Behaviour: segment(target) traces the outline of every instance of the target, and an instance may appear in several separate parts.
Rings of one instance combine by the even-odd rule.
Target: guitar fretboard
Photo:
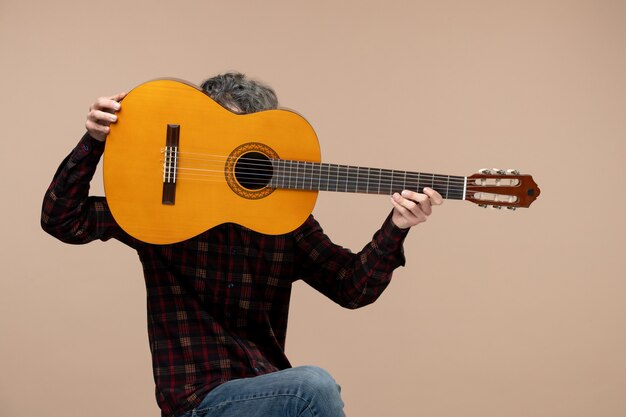
[[[273,159],[272,163],[273,173],[269,186],[275,188],[305,190],[327,191],[390,195],[405,189],[422,192],[424,187],[429,187],[435,189],[446,199],[464,200],[467,181],[467,177],[374,168],[300,161]]]

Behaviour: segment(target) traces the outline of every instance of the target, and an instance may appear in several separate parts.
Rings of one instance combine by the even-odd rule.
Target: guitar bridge
[[[167,128],[166,147],[165,145],[163,168],[163,181],[162,204],[165,205],[174,205],[175,201],[176,182],[178,155],[180,125],[168,124]]]

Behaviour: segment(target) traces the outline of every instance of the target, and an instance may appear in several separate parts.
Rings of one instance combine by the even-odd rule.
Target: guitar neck
[[[437,190],[446,199],[465,200],[467,181],[466,177],[374,168],[290,160],[272,159],[273,174],[269,186],[273,188],[303,190],[327,191],[389,195],[406,189],[421,192],[425,186]]]

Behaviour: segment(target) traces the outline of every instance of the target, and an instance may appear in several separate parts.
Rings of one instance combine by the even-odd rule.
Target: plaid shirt
[[[228,380],[259,375],[291,367],[284,351],[290,294],[293,281],[301,279],[334,301],[347,308],[357,308],[375,301],[391,280],[391,271],[405,263],[401,244],[407,232],[397,229],[388,218],[370,242],[357,255],[332,243],[312,216],[294,232],[277,236],[267,236],[234,224],[223,224],[181,243],[166,245],[145,244],[126,234],[113,219],[105,198],[89,196],[89,184],[103,152],[104,144],[85,135],[74,150],[61,164],[44,198],[41,222],[46,232],[67,243],[81,244],[96,240],[117,239],[136,250],[142,263],[147,291],[148,329],[157,400],[164,416],[176,416],[196,406],[211,389]]]

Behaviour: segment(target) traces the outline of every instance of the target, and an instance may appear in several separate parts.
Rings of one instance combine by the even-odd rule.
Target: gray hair
[[[202,90],[208,94],[211,98],[224,107],[237,113],[242,113],[247,114],[265,110],[276,109],[278,105],[277,97],[272,88],[257,81],[247,78],[244,74],[236,72],[230,72],[215,76],[204,81],[201,85]]]

